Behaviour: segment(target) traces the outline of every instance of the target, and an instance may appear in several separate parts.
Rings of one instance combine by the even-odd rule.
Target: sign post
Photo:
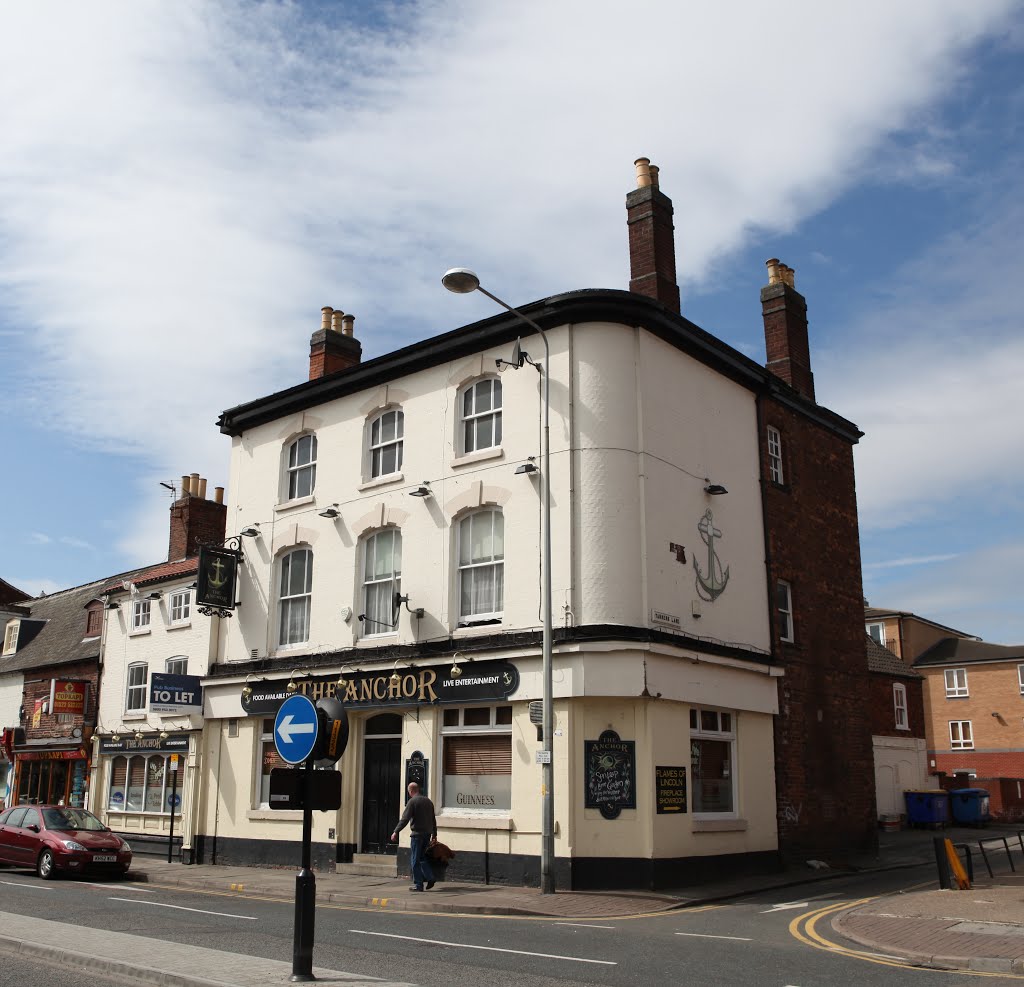
[[[179,755],[171,754],[169,760],[169,765],[172,776],[172,784],[170,800],[170,810],[171,814],[168,847],[168,863],[172,863],[174,828],[174,819],[177,797],[176,797],[178,773]]]
[[[278,709],[274,727],[274,741],[278,753],[289,766],[304,763],[302,774],[302,805],[303,817],[301,862],[296,881],[292,982],[306,982],[315,980],[312,970],[312,956],[314,940],[316,884],[311,865],[312,814],[314,807],[326,808],[335,800],[314,780],[314,762],[318,760],[333,763],[341,757],[347,745],[348,733],[347,714],[341,701],[330,698],[321,699],[316,705],[303,694],[295,694],[286,699]],[[340,775],[337,775],[336,796],[340,806]]]

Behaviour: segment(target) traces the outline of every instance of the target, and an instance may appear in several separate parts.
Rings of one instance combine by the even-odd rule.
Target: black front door
[[[389,838],[401,816],[401,783],[400,768],[401,740],[397,738],[369,738],[365,739],[364,758],[362,841],[362,852],[380,854],[397,852],[397,844],[389,844]]]

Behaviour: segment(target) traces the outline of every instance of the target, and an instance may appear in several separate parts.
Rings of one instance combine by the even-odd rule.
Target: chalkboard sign
[[[656,766],[656,814],[687,813],[687,770],[685,766],[674,767],[670,766]]]
[[[405,761],[405,786],[406,790],[405,801],[408,802],[408,784],[414,782],[419,786],[421,794],[428,795],[429,768],[429,761],[425,759],[421,751],[416,750]]]
[[[598,808],[606,819],[615,819],[623,809],[636,809],[635,760],[635,741],[622,741],[614,730],[605,730],[597,741],[584,741],[585,753],[585,808]]]

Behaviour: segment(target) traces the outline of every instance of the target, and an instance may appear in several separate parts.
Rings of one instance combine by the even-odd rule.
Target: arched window
[[[129,664],[127,671],[126,704],[125,708],[127,712],[140,711],[146,709],[148,670],[148,664],[143,662]]]
[[[370,468],[370,477],[374,478],[400,472],[403,460],[404,414],[401,410],[391,410],[380,415],[371,422],[369,438]]]
[[[467,387],[463,392],[461,405],[463,454],[500,446],[502,437],[502,382],[496,378],[485,378]]]
[[[315,435],[307,434],[299,437],[289,446],[287,475],[288,479],[288,500],[311,496],[315,489],[317,448],[317,440]]]
[[[367,538],[364,543],[363,590],[364,633],[369,635],[393,632],[394,622],[394,594],[401,592],[401,567],[402,539],[400,530],[396,528],[387,528]]]
[[[304,643],[309,640],[313,554],[311,550],[305,548],[292,551],[281,559],[280,604],[280,625],[279,644],[285,646]]]
[[[461,520],[458,531],[459,587],[459,613],[461,623],[500,619],[503,612],[503,581],[504,553],[503,514],[497,509],[489,509],[474,513]]]

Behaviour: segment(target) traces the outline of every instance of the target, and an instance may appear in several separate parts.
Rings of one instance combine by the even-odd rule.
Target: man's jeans
[[[431,839],[428,835],[412,834],[410,843],[412,878],[417,889],[422,890],[425,882],[429,883],[434,881],[434,876],[429,859],[423,855]]]

